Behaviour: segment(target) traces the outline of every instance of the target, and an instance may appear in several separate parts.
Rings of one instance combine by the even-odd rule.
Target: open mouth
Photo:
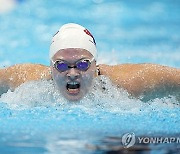
[[[71,82],[68,82],[66,86],[67,90],[70,94],[75,94],[79,93],[80,89],[80,83],[75,81]]]

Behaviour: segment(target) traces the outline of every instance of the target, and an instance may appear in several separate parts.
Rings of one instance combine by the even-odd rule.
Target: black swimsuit
[[[98,76],[101,75],[99,65],[97,65],[97,72]]]

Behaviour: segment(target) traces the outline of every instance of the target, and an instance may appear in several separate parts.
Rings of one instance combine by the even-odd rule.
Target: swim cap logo
[[[54,35],[53,37],[59,33],[59,31],[57,31]]]
[[[127,133],[123,135],[122,138],[122,143],[125,148],[128,148],[134,145],[135,143],[135,134],[133,133]]]
[[[96,46],[96,44],[95,40],[92,34],[86,29],[84,31],[85,33],[93,38],[93,42]]]

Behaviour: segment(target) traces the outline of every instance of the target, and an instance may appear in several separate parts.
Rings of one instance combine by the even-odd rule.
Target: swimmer
[[[62,26],[58,32],[53,36],[52,42],[50,46],[50,66],[46,66],[38,64],[19,64],[6,68],[0,70],[0,88],[1,94],[5,92],[9,89],[13,91],[17,87],[23,83],[28,81],[44,79],[53,80],[53,82],[59,91],[67,100],[72,101],[77,101],[81,99],[89,92],[91,88],[93,83],[93,79],[100,75],[107,76],[112,82],[115,85],[119,88],[123,88],[133,97],[141,99],[145,101],[158,97],[157,94],[161,94],[163,96],[167,96],[171,95],[180,96],[180,69],[176,68],[172,68],[167,66],[163,66],[155,64],[123,64],[111,66],[103,64],[97,65],[97,54],[96,43],[94,38],[92,34],[85,28],[80,25],[72,23],[70,23]]]

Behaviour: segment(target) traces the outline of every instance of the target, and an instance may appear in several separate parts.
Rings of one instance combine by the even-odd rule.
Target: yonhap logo
[[[174,143],[179,144],[180,142],[180,137],[176,137],[170,136],[172,137],[160,136],[156,137],[154,136],[150,137],[152,136],[144,137],[146,136],[140,137],[134,135],[136,134],[132,133],[127,133],[123,135],[122,138],[122,146],[123,144],[124,148],[128,148],[133,146],[136,144],[134,143],[146,145],[151,144],[169,144]]]
[[[135,138],[135,134],[133,133],[127,133],[123,135],[122,138],[122,143],[125,148],[128,148],[134,145],[136,140]]]

